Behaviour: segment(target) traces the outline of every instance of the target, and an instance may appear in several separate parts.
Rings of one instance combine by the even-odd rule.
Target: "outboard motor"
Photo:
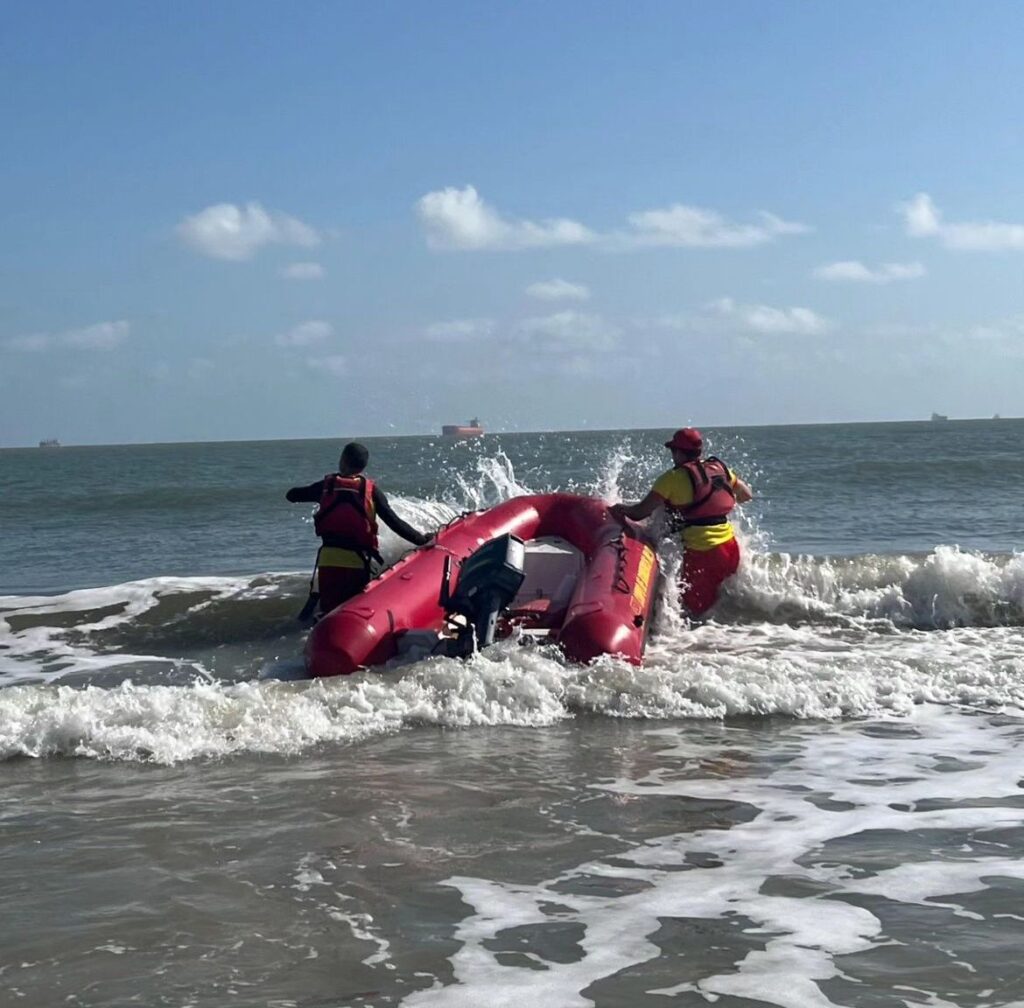
[[[457,638],[455,651],[464,655],[493,643],[499,615],[514,599],[525,577],[525,542],[514,535],[506,534],[484,544],[462,562],[454,591],[449,592],[450,562],[446,564],[440,599],[442,605],[448,615],[462,615],[469,622],[466,631]]]

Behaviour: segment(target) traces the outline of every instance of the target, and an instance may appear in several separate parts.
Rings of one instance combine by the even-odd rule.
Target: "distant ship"
[[[39,441],[39,448],[56,448],[61,446],[59,440],[55,438],[50,439],[44,439]]]
[[[949,416],[936,413],[933,412],[931,415],[931,422],[945,422],[949,420]]]
[[[483,435],[484,431],[477,418],[473,418],[467,425],[442,425],[442,436],[460,439],[478,437]]]

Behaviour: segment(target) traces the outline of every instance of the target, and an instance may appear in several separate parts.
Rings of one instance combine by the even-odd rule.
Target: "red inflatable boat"
[[[653,542],[636,526],[616,523],[600,499],[562,493],[517,497],[488,510],[461,516],[439,531],[434,542],[409,554],[374,580],[361,593],[325,615],[310,632],[305,651],[307,670],[314,677],[350,674],[359,668],[383,664],[401,653],[416,655],[412,645],[423,646],[422,654],[456,652],[442,650],[453,641],[453,611],[464,613],[463,629],[475,619],[478,625],[487,624],[487,611],[481,619],[471,613],[474,605],[490,612],[490,637],[518,633],[557,642],[572,661],[587,662],[601,654],[619,655],[637,665],[642,658],[655,597],[659,566]]]

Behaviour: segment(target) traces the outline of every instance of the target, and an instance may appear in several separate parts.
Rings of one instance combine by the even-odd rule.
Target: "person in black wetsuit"
[[[308,616],[318,594],[320,613],[325,614],[362,590],[370,580],[372,559],[382,562],[378,552],[377,521],[381,520],[400,537],[417,546],[426,545],[432,538],[411,527],[393,511],[384,492],[363,474],[369,459],[369,451],[361,444],[352,441],[344,447],[340,457],[338,470],[309,485],[290,488],[285,494],[288,502],[315,502],[319,505],[314,515],[314,530],[323,542],[317,554],[315,580],[319,590],[311,590],[310,601],[303,613]]]

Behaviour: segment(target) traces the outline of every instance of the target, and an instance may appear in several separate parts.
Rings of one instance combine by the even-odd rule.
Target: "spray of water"
[[[504,451],[499,449],[494,456],[481,456],[476,459],[476,480],[469,479],[460,472],[455,474],[453,490],[449,503],[457,510],[470,511],[486,509],[513,497],[535,492],[517,480],[512,462]]]
[[[801,717],[903,714],[922,701],[992,704],[1023,703],[1024,555],[994,557],[942,545],[927,555],[815,557],[773,552],[755,502],[735,512],[744,558],[739,574],[728,582],[710,621],[693,627],[679,614],[675,585],[682,554],[677,542],[662,540],[660,606],[643,669],[606,657],[583,669],[571,665],[552,647],[522,648],[505,641],[466,663],[437,658],[325,685],[257,681],[260,669],[300,655],[302,642],[291,616],[303,576],[291,573],[245,578],[164,578],[39,598],[0,598],[0,681],[22,685],[0,691],[0,754],[70,754],[169,761],[241,751],[292,751],[317,742],[346,741],[423,724],[546,724],[579,711],[626,717],[709,717],[773,714]],[[444,491],[427,498],[391,497],[398,513],[426,532],[464,511],[485,508],[520,494],[561,488],[614,500],[641,498],[667,463],[660,446],[625,440],[591,466],[591,475],[572,485],[527,459],[515,462],[503,451],[463,458],[461,473],[445,474]],[[382,530],[385,556],[392,560],[409,547]],[[715,446],[739,468],[743,445]],[[756,482],[757,470],[744,459],[742,474]]]

